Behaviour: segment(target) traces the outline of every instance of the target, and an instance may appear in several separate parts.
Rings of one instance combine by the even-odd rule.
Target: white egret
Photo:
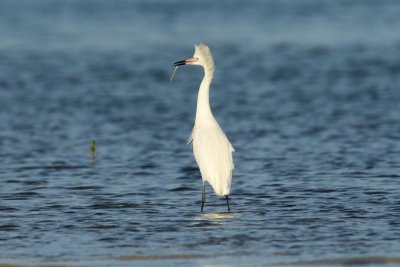
[[[197,107],[194,127],[188,143],[192,143],[194,156],[199,167],[203,183],[201,213],[203,211],[205,200],[205,182],[207,181],[212,187],[216,195],[220,197],[225,196],[229,213],[230,212],[229,201],[228,197],[230,193],[232,178],[232,174],[234,167],[232,153],[235,151],[228,139],[213,115],[210,106],[209,97],[210,85],[212,81],[215,69],[213,59],[209,47],[203,44],[199,44],[195,46],[195,51],[193,57],[188,59],[179,61],[174,63],[175,68],[182,65],[195,65],[202,66],[204,70],[204,77],[200,85],[197,102]]]

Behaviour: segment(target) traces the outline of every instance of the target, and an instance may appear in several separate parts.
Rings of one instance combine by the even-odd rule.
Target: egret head
[[[209,47],[206,45],[201,43],[196,45],[195,46],[195,51],[193,57],[185,60],[178,61],[174,63],[174,66],[189,65],[196,65],[203,66],[206,71],[210,71],[213,72],[214,70],[214,64],[212,56]]]

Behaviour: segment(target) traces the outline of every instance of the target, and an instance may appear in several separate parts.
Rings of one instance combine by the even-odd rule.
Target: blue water
[[[400,65],[400,1],[323,1],[311,0],[289,1],[148,1],[62,0],[14,1],[0,1],[0,264],[52,263],[69,265],[230,266],[306,265],[400,264]],[[173,62],[192,56],[194,43],[202,41],[211,47],[216,67],[211,96],[212,110],[237,151],[234,155],[235,167],[230,205],[232,212],[227,214],[224,199],[217,199],[208,186],[205,213],[200,213],[201,179],[190,148],[186,145],[194,120],[197,89],[202,77],[201,68],[180,67],[173,81],[169,82]],[[97,141],[96,161],[91,158],[89,151],[92,139]]]

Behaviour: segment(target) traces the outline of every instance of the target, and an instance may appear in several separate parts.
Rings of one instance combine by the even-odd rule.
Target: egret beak
[[[189,65],[193,65],[196,61],[194,58],[190,58],[190,59],[183,60],[175,62],[174,65],[175,66]]]

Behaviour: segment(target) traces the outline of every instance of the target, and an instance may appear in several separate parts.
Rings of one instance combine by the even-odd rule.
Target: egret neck
[[[214,66],[211,66],[207,68],[204,68],[204,77],[200,85],[197,102],[197,107],[196,114],[195,125],[200,125],[202,121],[203,122],[211,118],[214,118],[213,115],[211,111],[209,97],[210,86],[213,78],[214,72]]]

